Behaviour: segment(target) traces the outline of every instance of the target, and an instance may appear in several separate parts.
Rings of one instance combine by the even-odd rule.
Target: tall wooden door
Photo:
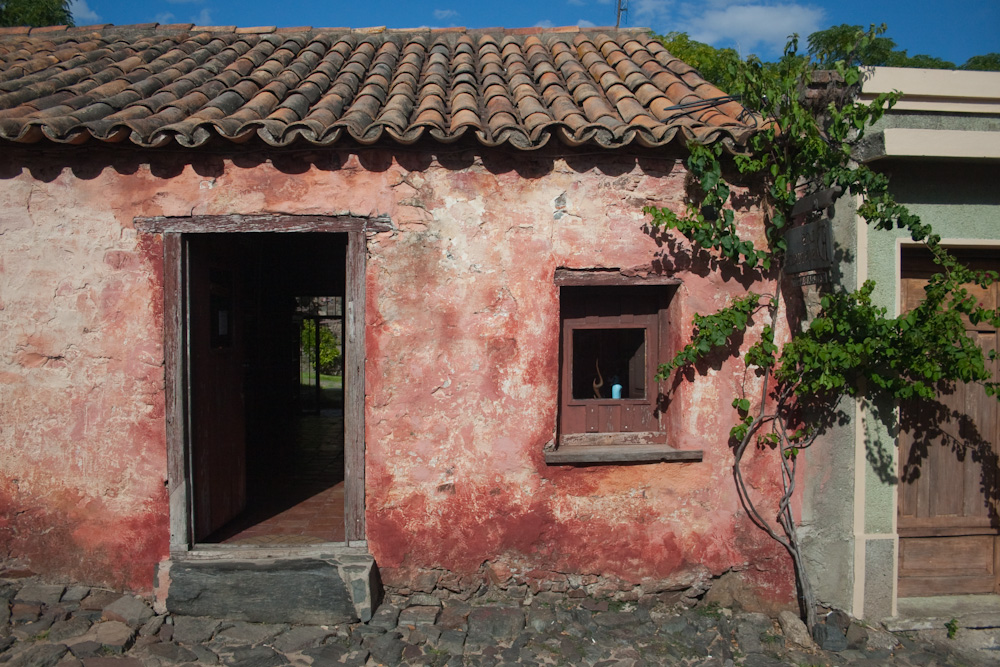
[[[937,402],[904,405],[901,412],[900,455],[900,482],[898,494],[899,570],[899,597],[1000,592],[1000,531],[997,454],[1000,437],[998,399],[987,396],[980,385],[961,384],[948,391],[939,393]],[[904,253],[902,269],[903,311],[913,308],[923,296],[923,288],[934,269],[928,253],[916,251]],[[975,325],[966,321],[967,334],[986,350],[997,349],[997,329],[987,323]],[[997,252],[960,252],[962,259],[975,268],[1000,269]],[[987,308],[996,308],[1000,291],[996,284],[986,289],[975,288],[975,295]]]
[[[193,489],[193,531],[195,541],[201,541],[237,516],[246,506],[246,454],[244,400],[244,335],[241,324],[241,298],[238,248],[231,238],[212,234],[200,234],[187,237],[188,277],[188,368],[191,460]]]

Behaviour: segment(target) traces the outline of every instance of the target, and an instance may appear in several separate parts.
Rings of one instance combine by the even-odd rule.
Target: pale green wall
[[[885,160],[871,165],[890,174],[892,191],[896,199],[933,228],[943,239],[969,242],[997,241],[1000,252],[1000,165],[987,162],[927,161],[901,161]],[[876,473],[874,466],[869,463],[865,475],[864,531],[867,535],[864,614],[868,618],[886,617],[891,612],[896,554],[890,543],[876,536],[894,537],[897,485]],[[903,231],[879,232],[869,229],[867,270],[869,279],[876,280],[875,302],[886,307],[891,315],[898,312],[900,242],[909,240],[909,235]],[[896,440],[886,423],[870,418],[865,423],[866,445],[869,456],[877,452],[894,461],[896,452]]]
[[[823,473],[813,477],[804,489],[802,523],[806,557],[812,567],[812,579],[820,602],[874,620],[892,615],[894,606],[896,546],[895,523],[897,486],[895,482],[896,439],[888,424],[876,416],[895,413],[892,405],[866,406],[864,424],[856,430],[857,411],[853,401],[844,401],[841,408],[851,423],[835,427],[812,454],[810,464]],[[888,158],[869,165],[890,175],[893,195],[945,239],[972,241],[997,241],[1000,257],[1000,163],[980,161],[895,160]],[[834,233],[839,255],[832,279],[843,289],[857,289],[862,278],[876,280],[875,303],[885,306],[890,314],[897,313],[899,241],[910,238],[904,231],[880,232],[870,228],[860,230],[852,198],[846,195],[837,204],[834,216]],[[1000,131],[1000,118],[914,113],[887,116],[874,131],[890,127],[909,127],[925,129]],[[866,459],[862,476],[865,489],[855,489],[855,471],[862,458]],[[868,239],[860,254],[864,259],[864,270],[858,273],[858,239]],[[856,516],[854,507],[863,502],[863,512]]]
[[[855,401],[844,401],[840,407],[850,422],[832,428],[810,453],[808,482],[803,485],[802,534],[813,585],[820,603],[875,621],[895,614],[896,563],[898,544],[895,525],[896,503],[896,435],[890,428],[896,418],[894,404],[856,406]],[[944,238],[968,245],[996,241],[1000,258],[1000,160],[897,159],[889,157],[870,163],[870,167],[889,174],[895,198],[933,227]],[[838,258],[832,273],[834,289],[855,290],[863,279],[876,280],[875,301],[893,315],[897,312],[900,241],[910,238],[904,231],[879,232],[868,227],[856,214],[854,197],[845,194],[837,203],[833,219]],[[867,143],[858,147],[858,157],[881,155],[885,145],[880,133],[889,128],[985,132],[1000,132],[1000,113],[983,113],[983,106],[962,96],[965,83],[942,79],[941,99],[917,98],[925,104],[939,104],[950,111],[891,110],[868,132]],[[965,104],[967,112],[953,111]],[[984,90],[992,101],[996,93]]]
[[[932,162],[894,162],[886,160],[872,165],[890,174],[893,195],[926,223],[928,222],[943,239],[1000,240],[1000,165],[988,163]],[[896,313],[898,253],[898,240],[907,240],[909,235],[904,232],[877,232],[872,230],[869,234],[868,278],[876,280],[877,288],[874,299]]]

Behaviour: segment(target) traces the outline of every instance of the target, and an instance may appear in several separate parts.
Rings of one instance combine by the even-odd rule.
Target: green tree
[[[336,338],[333,333],[327,326],[319,325],[319,368],[321,373],[329,375],[337,374],[340,369],[340,362],[341,352]],[[315,364],[316,342],[316,335],[317,325],[315,320],[307,319],[302,322],[301,335],[301,346],[310,364]]]
[[[1000,71],[1000,53],[993,52],[986,54],[971,57],[958,69],[976,71]]]
[[[866,32],[858,25],[841,24],[810,34],[807,39],[808,53],[816,67],[823,69],[833,69],[838,61],[842,61],[848,66],[883,66],[937,69],[956,69],[955,63],[933,56],[924,54],[908,55],[907,50],[899,50],[895,41],[884,35],[884,25],[880,28],[875,36],[865,38],[863,48],[856,47]],[[671,54],[698,69],[704,78],[727,92],[735,91],[735,79],[739,70],[740,56],[731,48],[720,49],[692,39],[685,32],[671,32],[661,36],[655,36]],[[971,57],[959,70],[1000,71],[1000,52]],[[774,67],[775,63],[760,63],[765,70]],[[786,54],[784,58],[803,56]]]
[[[865,32],[860,25],[841,24],[808,35],[808,52],[821,68],[832,68],[837,61],[843,61],[850,66],[882,66],[935,69],[956,69],[955,63],[933,56],[925,54],[908,55],[907,50],[899,50],[894,40],[881,34],[869,40],[863,48],[856,50],[855,45]],[[1000,54],[991,53],[972,57],[958,69],[975,70],[1000,71]]]
[[[894,53],[890,59],[889,66],[898,67],[934,69],[956,69],[955,63],[939,58],[924,54],[918,54],[910,57],[905,50],[898,52]]]
[[[833,67],[848,90],[860,83],[859,55],[886,47],[878,29],[859,35],[855,47],[831,62],[825,48],[812,58],[799,55],[794,37],[779,62],[766,65],[752,57],[740,64],[731,92],[740,96],[744,106],[759,113],[759,128],[749,141],[744,154],[726,155],[722,145],[691,145],[687,166],[695,184],[683,211],[646,207],[655,225],[680,234],[719,260],[774,286],[770,294],[749,292],[715,313],[695,316],[691,341],[659,371],[659,379],[696,365],[709,354],[728,353],[742,358],[746,366],[742,391],[731,400],[736,415],[729,439],[734,452],[733,473],[738,494],[751,519],[789,552],[794,566],[803,616],[810,628],[816,623],[816,606],[792,508],[798,460],[835,419],[839,402],[845,397],[863,395],[872,401],[935,397],[939,382],[980,382],[995,396],[997,388],[985,363],[991,357],[965,335],[962,316],[1000,326],[1000,311],[984,309],[968,293],[967,284],[987,285],[998,279],[995,272],[970,271],[944,249],[930,227],[891,198],[887,177],[851,160],[853,147],[897,97],[883,94],[867,105],[835,90],[822,105],[807,95],[818,68]],[[870,281],[854,291],[836,285],[826,290],[810,317],[800,318],[795,314],[809,311],[800,290],[782,290],[781,271],[785,261],[785,231],[793,224],[792,209],[798,200],[835,187],[859,200],[858,213],[875,230],[901,229],[931,250],[940,272],[929,281],[924,301],[910,312],[894,318],[871,301],[874,285]],[[772,453],[783,490],[770,520],[745,482],[741,466],[746,452]],[[750,185],[758,194],[757,206],[765,213],[764,239],[757,243],[741,234],[734,212],[747,198],[732,196],[735,184]],[[736,345],[755,321],[763,327],[753,343],[741,351]]]
[[[23,26],[39,27],[54,25],[75,26],[71,12],[69,0],[0,0],[0,27]]]
[[[896,49],[896,42],[890,38],[879,34],[867,39],[862,47],[858,47],[859,38],[866,33],[859,25],[840,24],[811,34],[807,37],[808,52],[813,58],[818,68],[832,68],[836,62],[842,61],[849,66],[889,66]]]
[[[723,90],[728,91],[732,83],[737,69],[735,64],[740,60],[737,52],[730,48],[718,49],[707,44],[691,39],[687,33],[674,31],[655,38],[674,56],[697,69],[707,81],[712,82]]]

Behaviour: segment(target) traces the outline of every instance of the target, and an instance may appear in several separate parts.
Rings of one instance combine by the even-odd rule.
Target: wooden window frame
[[[659,391],[655,376],[662,349],[660,320],[666,319],[665,309],[658,309],[654,312],[630,316],[608,315],[594,315],[575,317],[561,313],[562,344],[561,369],[560,435],[572,435],[650,431],[649,440],[663,440],[657,437],[661,431],[659,424],[653,429],[631,429],[631,421],[622,418],[640,409],[651,414],[655,411]],[[573,381],[576,349],[574,333],[587,330],[642,330],[644,339],[644,398],[581,398],[573,396]],[[584,288],[589,298],[596,300],[612,300],[616,295],[598,288],[588,286]],[[572,429],[567,427],[570,411],[578,418],[584,414],[585,426],[581,429]],[[611,420],[618,424],[618,428],[601,428],[601,412],[616,416]],[[568,300],[566,294],[561,292],[560,299],[563,304]],[[585,293],[577,292],[572,299],[581,299]],[[624,292],[628,287],[614,287],[616,291]],[[607,375],[604,379],[606,385],[611,381]]]
[[[681,280],[656,274],[647,276],[628,275],[618,270],[586,270],[556,269],[554,283],[560,291],[560,373],[556,447],[545,452],[546,462],[551,465],[579,464],[646,463],[665,461],[700,461],[703,457],[701,450],[678,450],[669,446],[662,417],[656,413],[661,394],[660,384],[654,380],[658,364],[667,358],[666,341],[670,326],[668,305]],[[645,338],[644,398],[573,398],[573,332],[588,329],[643,329]],[[577,316],[567,315],[563,306],[567,298],[562,287],[593,288],[598,298],[606,288],[626,289],[641,286],[660,286],[665,291],[657,296],[658,303],[647,312],[631,316],[626,314]],[[647,415],[637,414],[635,419],[648,427],[640,430],[631,428],[632,422],[621,418],[635,409],[648,411]],[[586,432],[566,425],[572,409],[575,420],[585,410]],[[607,415],[620,430],[600,430],[601,413]],[[580,298],[580,291],[575,292],[573,299]]]

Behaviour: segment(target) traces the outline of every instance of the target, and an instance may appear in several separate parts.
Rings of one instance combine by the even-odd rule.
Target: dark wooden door
[[[900,443],[900,483],[898,495],[899,571],[899,596],[904,597],[1000,592],[1000,523],[998,519],[997,456],[1000,433],[998,400],[987,396],[980,385],[961,384],[939,393],[937,401],[902,405]],[[923,296],[923,288],[934,267],[927,254],[916,251],[904,254],[902,270],[903,311],[912,309]],[[997,329],[987,323],[975,325],[966,321],[967,334],[988,350],[997,348]],[[970,252],[960,253],[964,261],[978,268],[1000,269],[996,253]],[[984,306],[995,309],[1000,292],[996,284],[986,289],[975,288],[974,293]]]
[[[238,246],[223,235],[200,234],[188,237],[188,311],[189,369],[193,503],[193,529],[195,541],[201,541],[237,516],[246,507],[246,454],[244,400],[244,336],[241,324],[241,297]]]

